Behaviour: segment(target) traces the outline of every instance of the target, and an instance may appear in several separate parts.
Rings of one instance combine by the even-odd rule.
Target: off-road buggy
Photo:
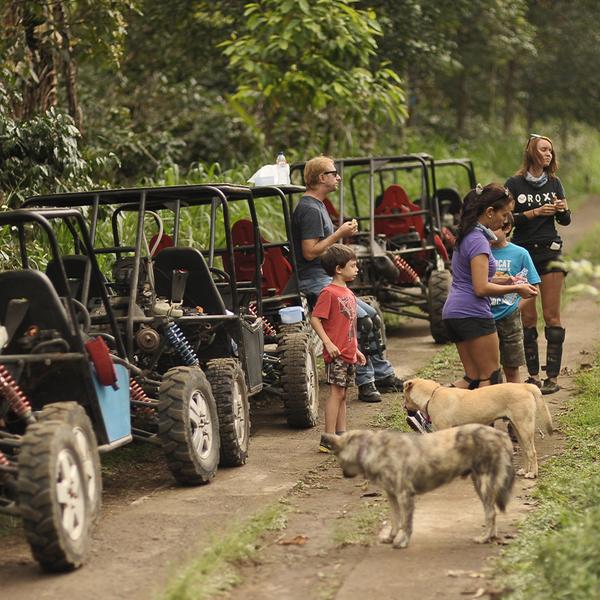
[[[238,280],[252,282],[258,272],[261,300],[259,313],[263,320],[265,347],[263,366],[264,393],[282,398],[287,422],[292,427],[311,427],[317,424],[319,406],[317,357],[322,345],[308,322],[308,307],[306,299],[299,291],[295,256],[291,236],[291,219],[286,194],[297,194],[305,190],[301,186],[264,186],[251,189],[254,206],[252,213],[257,222],[247,219],[240,219],[232,226],[232,237],[235,249],[235,268]],[[292,323],[286,322],[285,311],[297,312],[297,320]],[[258,254],[255,247],[257,238],[259,242]],[[293,307],[301,307],[302,310],[294,311]]]
[[[4,248],[8,261],[0,275],[0,512],[21,516],[27,538],[35,558],[46,571],[65,571],[79,567],[89,556],[91,533],[100,511],[102,486],[98,453],[125,444],[132,439],[129,412],[129,365],[125,358],[124,346],[104,287],[82,216],[78,211],[61,209],[37,211],[19,209],[0,213],[0,233],[5,244],[12,239],[14,256]],[[106,314],[106,327],[101,337],[94,337],[84,297],[75,298],[67,271],[68,258],[61,250],[53,228],[62,226],[79,250],[78,265],[90,288],[95,289]],[[108,339],[114,349],[111,357],[104,341]],[[48,258],[46,272],[37,269]]]
[[[342,178],[337,209],[329,199],[326,205],[335,223],[354,218],[359,222],[359,232],[346,241],[354,247],[359,261],[360,271],[351,288],[379,311],[429,320],[432,337],[439,343],[447,342],[447,336],[441,317],[442,309],[450,287],[451,278],[448,254],[440,236],[440,208],[433,198],[428,164],[429,156],[415,155],[336,159],[335,166]],[[305,163],[296,163],[291,168],[293,178],[303,169]]]
[[[127,356],[142,372],[132,389],[133,437],[148,441],[161,441],[171,472],[179,482],[186,484],[204,483],[213,477],[218,463],[229,466],[243,465],[247,459],[250,429],[248,396],[261,391],[263,340],[261,321],[241,302],[245,294],[257,295],[255,290],[245,289],[215,263],[222,258],[234,261],[227,196],[249,196],[249,191],[233,186],[175,186],[159,188],[144,188],[57,195],[30,199],[27,204],[76,206],[88,213],[95,254],[103,257],[110,303],[125,341]],[[182,244],[183,206],[201,210],[197,220],[184,223],[190,227],[206,223],[206,253]],[[93,327],[101,330],[107,320],[103,308],[92,303],[89,307]],[[225,247],[216,247],[222,236]]]

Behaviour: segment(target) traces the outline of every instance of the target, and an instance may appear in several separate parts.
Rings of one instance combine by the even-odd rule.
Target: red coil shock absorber
[[[31,404],[26,396],[4,365],[0,364],[0,394],[8,403],[11,409],[18,417],[23,419],[30,423],[35,422],[32,412]]]
[[[148,408],[141,407],[135,406],[136,411],[137,411],[141,414],[148,415],[152,415],[154,412],[154,408],[151,404],[151,401],[145,392],[139,384],[135,379],[131,378],[129,383],[130,395],[130,399],[140,402],[147,403],[149,404]]]
[[[394,264],[400,271],[408,276],[410,282],[415,283],[420,283],[420,278],[413,268],[401,257],[395,254],[394,259]]]
[[[277,335],[275,328],[269,323],[267,319],[263,317],[259,317],[262,323],[262,327],[265,334],[270,337],[273,337]],[[254,303],[248,305],[248,310],[251,315],[255,317],[258,317]]]

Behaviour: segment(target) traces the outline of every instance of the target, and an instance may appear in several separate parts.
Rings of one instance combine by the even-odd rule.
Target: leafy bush
[[[29,195],[64,191],[92,187],[92,181],[90,177],[91,167],[81,155],[78,145],[79,132],[70,116],[52,108],[42,115],[38,115],[28,120],[20,122],[11,115],[9,109],[11,99],[6,89],[0,83],[0,201],[3,207],[16,208]]]

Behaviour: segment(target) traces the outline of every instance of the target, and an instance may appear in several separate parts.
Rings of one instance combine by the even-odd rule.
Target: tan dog
[[[536,386],[529,384],[507,383],[488,386],[473,390],[467,390],[454,387],[445,387],[434,381],[416,378],[404,382],[405,409],[418,410],[429,417],[435,430],[439,430],[468,423],[476,423],[489,424],[500,418],[507,417],[514,427],[519,443],[524,455],[524,467],[517,472],[527,478],[535,478],[538,474],[537,456],[534,443],[536,412],[545,432],[551,435],[553,431],[551,415],[540,391]]]
[[[485,533],[474,540],[481,543],[488,542],[497,537],[496,524],[496,506],[503,512],[509,500],[514,480],[514,468],[512,462],[512,445],[507,434],[487,426],[476,424],[471,424],[425,435],[387,431],[354,430],[338,436],[326,434],[346,478],[361,475],[383,489],[388,497],[391,513],[391,525],[383,528],[379,537],[383,543],[393,543],[394,548],[404,548],[408,545],[412,532],[415,495],[425,493],[453,480],[459,476],[470,476],[484,508],[486,527]]]

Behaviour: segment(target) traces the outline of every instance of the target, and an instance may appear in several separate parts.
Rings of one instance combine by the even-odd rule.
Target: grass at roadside
[[[167,586],[166,591],[160,596],[160,600],[201,600],[213,597],[239,584],[240,578],[235,568],[236,564],[255,558],[260,550],[260,540],[265,533],[282,529],[285,525],[286,507],[281,503],[276,503],[259,513],[243,524],[229,528],[223,536],[215,537],[199,557],[189,562],[175,575]]]
[[[545,463],[542,469],[542,478],[533,495],[538,505],[537,510],[523,523],[519,536],[503,555],[497,565],[497,575],[502,577],[503,584],[514,590],[508,597],[514,600],[546,600],[550,598],[576,600],[587,600],[600,597],[600,473],[598,466],[600,455],[598,440],[600,433],[600,356],[596,355],[593,369],[580,373],[576,378],[578,393],[568,404],[566,413],[559,417],[560,424],[567,437],[567,445],[563,454]]]

